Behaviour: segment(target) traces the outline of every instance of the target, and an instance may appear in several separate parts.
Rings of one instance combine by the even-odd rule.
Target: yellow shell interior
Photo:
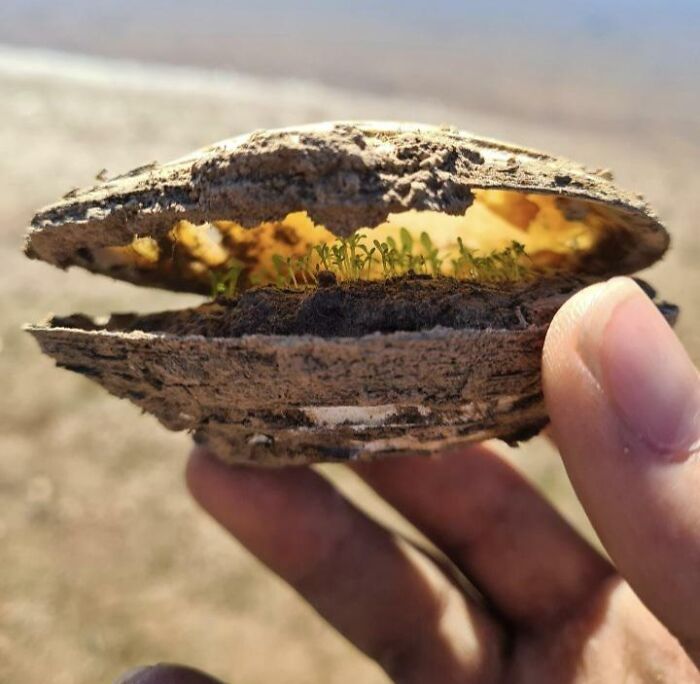
[[[605,210],[597,203],[552,195],[485,189],[474,191],[475,200],[463,216],[454,216],[434,211],[409,211],[389,215],[386,222],[374,228],[359,229],[368,245],[392,237],[398,241],[401,229],[407,229],[419,245],[421,232],[427,232],[442,261],[442,271],[449,275],[453,259],[459,255],[458,237],[466,248],[484,256],[506,249],[515,241],[523,246],[528,263],[542,269],[574,270],[581,255],[593,249],[606,228]],[[197,225],[183,219],[173,226],[166,239],[158,241],[151,237],[135,235],[131,243],[123,246],[101,248],[94,256],[100,271],[136,269],[141,272],[155,271],[191,285],[193,290],[206,291],[214,274],[234,263],[243,267],[243,285],[275,282],[278,272],[274,260],[302,257],[315,245],[336,243],[337,237],[326,228],[313,222],[306,212],[289,213],[283,220],[263,223],[253,228],[245,228],[236,222],[223,219]],[[366,269],[365,278],[382,278],[381,262]],[[311,267],[321,267],[316,253],[311,250]]]

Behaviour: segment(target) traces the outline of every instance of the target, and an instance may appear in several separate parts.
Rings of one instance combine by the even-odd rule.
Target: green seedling
[[[452,261],[455,278],[459,278],[492,282],[514,281],[522,278],[527,274],[527,269],[522,263],[522,258],[527,256],[523,245],[515,241],[508,247],[500,251],[495,250],[486,256],[477,255],[475,251],[464,246],[462,239],[457,238],[459,257]]]
[[[240,278],[244,268],[243,264],[235,259],[231,259],[225,265],[225,269],[214,270],[209,272],[211,283],[211,295],[213,299],[219,296],[232,297],[236,294]]]
[[[331,269],[330,263],[331,253],[330,249],[327,243],[324,242],[319,245],[317,245],[312,248],[317,254],[321,265],[324,270],[330,271]]]
[[[368,248],[365,244],[361,244],[357,246],[363,253],[365,257],[359,257],[364,260],[360,265],[360,274],[364,268],[366,276],[367,280],[371,277],[371,273],[372,267],[375,264],[374,255],[376,251],[376,247]]]
[[[424,251],[426,261],[429,264],[432,275],[436,276],[441,273],[443,259],[439,258],[439,251],[433,244],[427,232],[421,232],[420,239],[421,245]]]
[[[273,254],[272,257],[273,266],[275,270],[275,283],[278,287],[283,288],[291,284],[291,279],[286,264],[285,260],[281,255]]]

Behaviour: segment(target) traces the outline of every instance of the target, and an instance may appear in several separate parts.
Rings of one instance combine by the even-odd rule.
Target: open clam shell
[[[520,235],[534,256],[568,278],[568,284],[526,288],[539,315],[514,317],[509,324],[495,318],[493,324],[336,336],[254,334],[224,337],[99,327],[78,316],[28,328],[59,365],[91,377],[117,396],[129,398],[173,430],[187,429],[224,460],[273,464],[355,459],[436,449],[447,444],[498,437],[513,441],[535,434],[546,421],[540,386],[540,353],[549,319],[572,291],[571,277],[580,285],[618,273],[631,273],[658,260],[668,247],[669,235],[641,199],[615,188],[607,173],[592,173],[566,160],[446,128],[394,123],[350,122],[259,132],[219,143],[168,165],[150,165],[69,196],[36,214],[26,242],[26,254],[64,268],[74,265],[135,283],[191,292],[208,292],[210,273],[233,256],[244,261],[247,271],[264,279],[272,253],[307,245],[321,236],[347,236],[359,229],[389,230],[400,225],[418,226],[446,240],[453,230],[478,239],[485,249]]]

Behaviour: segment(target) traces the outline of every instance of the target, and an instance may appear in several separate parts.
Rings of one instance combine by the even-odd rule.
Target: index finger
[[[340,495],[330,483],[309,468],[264,469],[226,466],[200,449],[195,451],[188,467],[188,484],[197,501],[243,545],[301,594],[334,627],[378,663],[397,680],[406,683],[432,681],[463,684],[491,681],[499,674],[504,634],[487,613],[469,599],[424,555],[376,523]]]
[[[353,467],[363,479],[419,529],[454,562],[508,620],[522,626],[542,629],[567,616],[613,573],[613,569],[559,514],[528,482],[498,455],[481,444],[470,448],[440,453],[430,457],[411,457],[358,464]]]

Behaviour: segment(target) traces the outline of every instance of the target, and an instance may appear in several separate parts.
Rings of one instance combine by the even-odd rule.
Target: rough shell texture
[[[27,254],[61,267],[76,265],[99,272],[104,268],[89,257],[98,248],[128,245],[135,235],[164,239],[175,223],[184,218],[195,223],[226,219],[251,228],[265,221],[280,220],[292,212],[306,211],[314,221],[345,237],[358,228],[378,226],[390,214],[412,209],[438,211],[461,216],[473,201],[472,189],[487,188],[550,194],[595,202],[615,242],[601,240],[587,265],[588,271],[602,275],[634,272],[656,261],[668,247],[668,235],[640,198],[619,190],[605,173],[593,173],[567,160],[451,129],[411,124],[368,122],[346,122],[258,132],[219,143],[167,165],[152,164],[84,190],[71,192],[61,202],[43,209],[34,218],[26,247]],[[135,282],[187,290],[188,283],[131,270],[108,274]]]
[[[488,326],[478,329],[435,328],[420,332],[376,333],[358,337],[334,337],[251,335],[229,338],[81,329],[79,322],[30,327],[42,350],[57,361],[57,365],[89,377],[118,397],[127,398],[158,418],[169,429],[190,431],[224,461],[272,465],[365,459],[409,453],[430,452],[448,445],[494,438],[515,442],[536,434],[547,421],[541,390],[540,357],[549,319],[571,293],[571,287],[565,286],[533,297],[531,311],[500,327]],[[672,325],[678,312],[673,305],[659,304],[662,313]],[[651,298],[654,292],[643,283]]]
[[[499,437],[513,442],[536,433],[546,421],[540,383],[540,355],[547,324],[522,320],[509,326],[372,334],[358,337],[260,336],[218,338],[37,326],[30,329],[44,351],[64,367],[94,379],[118,397],[126,397],[154,415],[169,429],[188,430],[224,460],[264,464],[306,463],[323,460],[346,460],[430,450],[442,445]],[[668,247],[668,235],[640,198],[619,191],[606,173],[594,174],[569,161],[446,128],[373,122],[335,123],[255,133],[226,141],[167,165],[150,165],[73,194],[36,214],[26,245],[27,254],[61,267],[76,265],[142,284],[189,290],[191,285],[156,269],[149,276],[136,269],[111,272],[93,257],[103,248],[128,246],[135,236],[155,238],[159,245],[182,218],[197,224],[228,219],[248,228],[301,211],[339,236],[382,223],[389,215],[417,209],[462,216],[474,200],[474,189],[497,189],[558,196],[558,210],[567,221],[580,200],[602,228],[602,236],[580,260],[580,271],[595,277],[635,271],[656,261]],[[553,314],[563,300],[555,290],[542,298]]]
[[[542,325],[518,330],[456,330],[436,328],[427,332],[380,334],[349,338],[250,336],[228,339],[31,327],[44,352],[55,358],[58,365],[92,378],[116,396],[129,398],[171,429],[193,431],[197,441],[207,444],[222,460],[272,465],[358,459],[429,450],[449,444],[498,437],[511,441],[532,436],[547,422],[541,394],[539,360],[546,328]]]

